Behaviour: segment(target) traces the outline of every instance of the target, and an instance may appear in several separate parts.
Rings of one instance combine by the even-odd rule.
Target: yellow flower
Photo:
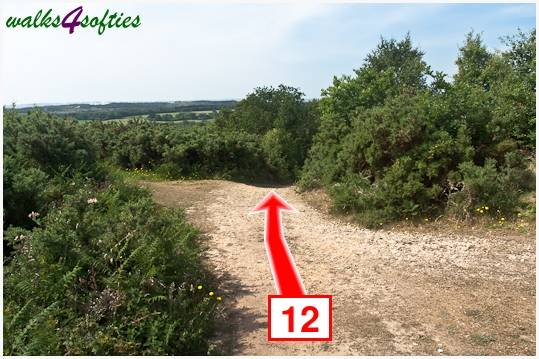
[[[216,300],[220,301],[223,299],[219,296],[215,298],[217,299]]]
[[[503,217],[501,217],[501,221],[505,221],[505,218]]]
[[[211,290],[209,293],[209,296],[213,296],[214,294],[213,290],[212,292]]]
[[[202,285],[198,285],[197,288],[199,290],[200,290],[204,287]]]
[[[484,211],[482,210],[478,211],[481,213],[484,213]]]
[[[427,218],[425,218],[425,222],[428,222],[430,220]]]
[[[484,207],[485,210],[489,210],[489,207],[487,206]]]

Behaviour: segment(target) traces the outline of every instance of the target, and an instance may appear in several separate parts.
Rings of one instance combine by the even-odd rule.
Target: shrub
[[[64,200],[46,216],[35,218],[37,226],[31,230],[14,227],[9,228],[5,235],[15,250],[4,270],[4,355],[48,355],[207,354],[209,349],[207,339],[215,318],[217,301],[207,295],[209,278],[202,268],[196,243],[197,233],[186,221],[183,212],[155,207],[148,192],[118,183],[108,185],[105,190],[98,191],[94,185],[77,183],[76,192],[65,196]]]
[[[39,111],[33,111],[24,116],[18,115],[12,111],[5,119],[4,126],[4,154],[14,157],[20,167],[33,167],[38,168],[50,175],[58,174],[69,175],[76,173],[89,174],[95,177],[98,173],[96,158],[96,149],[91,141],[76,121],[64,119]]]
[[[121,146],[110,139],[126,128],[97,124],[84,125],[37,112],[22,116],[9,112],[4,125],[4,352],[8,355],[47,355],[207,354],[211,349],[208,342],[217,311],[217,301],[207,291],[211,279],[200,262],[196,230],[189,225],[181,211],[160,208],[153,204],[149,193],[134,187],[127,186],[107,172],[99,161]],[[134,147],[141,144],[160,149],[162,132],[157,136],[139,137]],[[131,163],[149,161],[144,153],[138,159],[130,155]],[[101,154],[94,143],[105,145]]]
[[[267,163],[278,179],[286,180],[295,179],[305,160],[313,138],[318,128],[318,105],[316,101],[306,101],[300,90],[289,86],[280,85],[276,88],[270,87],[263,87],[257,88],[236,105],[233,110],[227,110],[220,113],[216,120],[216,126],[219,130],[227,132],[245,132],[256,136],[258,146],[262,146]]]
[[[292,144],[292,139],[289,133],[281,129],[271,129],[261,138],[261,147],[264,154],[265,161],[271,170],[275,173],[277,177],[285,180],[293,178],[298,169],[296,164],[291,159],[294,154]]]
[[[162,164],[172,176],[177,176],[195,178],[220,178],[242,180],[254,180],[262,178],[272,177],[272,173],[265,164],[263,154],[256,136],[242,132],[219,131],[212,127],[197,126],[178,135],[170,146],[164,150]]]
[[[34,224],[27,215],[32,211],[44,212],[47,203],[45,194],[43,190],[47,185],[49,180],[49,176],[39,168],[29,167],[21,167],[19,163],[10,155],[4,155],[4,175],[3,179],[4,193],[4,227],[10,224],[29,228]]]
[[[532,189],[534,176],[528,168],[526,157],[532,144],[529,140],[535,136],[535,31],[532,35],[522,34],[510,40],[510,49],[502,53],[489,53],[478,35],[469,34],[457,60],[459,70],[453,83],[445,81],[444,74],[432,72],[422,59],[423,53],[412,46],[409,36],[401,41],[383,39],[354,75],[334,79],[332,86],[325,90],[320,101],[321,123],[298,183],[302,189],[319,186],[326,187],[337,209],[353,213],[365,224],[376,225],[391,220],[422,215],[440,215],[444,210],[459,216],[470,216],[476,206],[488,206],[510,214],[519,209],[521,194]]]
[[[38,111],[31,112],[27,115],[18,115],[13,111],[5,112],[4,131],[4,228],[11,224],[28,228],[33,227],[33,223],[27,216],[32,211],[45,212],[54,197],[54,184],[58,179],[76,176],[104,179],[104,174],[97,160],[96,149],[80,127],[75,121],[66,120]]]
[[[459,171],[451,176],[452,187],[459,189],[450,194],[447,203],[449,213],[465,219],[480,209],[487,207],[490,214],[508,217],[515,214],[519,207],[523,205],[521,197],[524,192],[534,189],[534,176],[526,168],[521,156],[517,153],[507,153],[505,163],[500,169],[494,159],[487,159],[483,166],[478,166],[470,162],[464,162],[459,165]]]

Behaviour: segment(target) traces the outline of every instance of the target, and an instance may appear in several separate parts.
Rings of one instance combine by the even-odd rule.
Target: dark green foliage
[[[479,35],[469,34],[457,60],[458,72],[453,83],[446,82],[442,73],[433,73],[422,59],[422,52],[413,47],[408,36],[403,41],[385,40],[366,58],[365,63],[354,75],[336,79],[320,101],[321,123],[299,181],[301,187],[325,186],[334,199],[336,208],[356,213],[361,222],[372,225],[399,218],[439,214],[448,208],[453,215],[468,216],[476,206],[488,205],[510,215],[519,208],[521,194],[534,188],[526,155],[535,145],[535,32],[507,39],[510,48],[504,53],[489,53]]]
[[[19,115],[13,111],[5,112],[4,125],[4,228],[9,224],[30,227],[34,224],[27,217],[30,211],[43,212],[52,198],[55,178],[62,177],[83,176],[103,177],[97,160],[95,147],[75,121],[59,119],[41,111],[36,111],[24,116]]]
[[[29,213],[33,210],[41,213],[44,211],[46,202],[46,195],[43,190],[47,185],[49,180],[49,176],[39,168],[25,167],[21,167],[17,160],[11,156],[5,154],[3,167],[4,171],[3,183],[4,189],[4,227],[8,224],[13,224],[30,228],[33,224],[28,217]]]
[[[225,132],[246,132],[261,138],[261,143],[266,162],[270,169],[281,179],[288,180],[296,178],[304,162],[313,137],[318,128],[318,110],[316,101],[308,102],[304,100],[304,95],[297,88],[281,85],[277,88],[269,87],[258,88],[235,106],[233,110],[226,110],[221,112],[216,121],[216,125],[219,130]]]
[[[536,124],[536,35],[534,31],[527,33],[520,32],[516,36],[504,38],[509,48],[491,67],[495,69],[499,66],[498,73],[502,75],[493,86],[494,101],[493,120],[490,128],[493,134],[501,138],[509,138],[517,142],[519,146],[526,148],[531,152],[535,152]]]
[[[215,123],[182,123],[178,124],[166,123],[158,123],[159,117],[151,116],[149,120],[133,120],[126,123],[108,123],[92,122],[84,125],[90,138],[101,148],[100,157],[126,169],[143,168],[152,170],[161,177],[169,179],[182,178],[221,178],[245,181],[289,181],[295,179],[301,168],[305,159],[318,125],[317,102],[306,102],[299,90],[281,85],[277,88],[258,88],[243,100],[232,110],[224,110],[219,113]]]
[[[460,98],[471,97],[482,102],[480,106],[473,106],[483,112],[480,116],[481,124],[475,124],[484,134],[484,138],[479,138],[481,145],[491,142],[497,143],[506,141],[513,141],[518,148],[535,151],[535,138],[536,54],[536,45],[535,30],[528,33],[519,32],[517,36],[507,37],[503,40],[509,48],[505,51],[498,53],[488,53],[479,35],[469,34],[465,44],[460,50],[460,55],[457,61],[459,71],[455,78],[454,89],[460,93]]]
[[[94,173],[96,164],[95,149],[93,145],[74,120],[60,120],[54,116],[38,110],[25,116],[21,116],[12,111],[6,114],[4,126],[4,154],[12,156],[22,166],[34,167],[39,168],[48,174],[71,174],[77,172],[83,172]]]
[[[115,147],[99,128],[109,130],[101,124],[91,127],[38,112],[22,116],[12,112],[4,113],[4,355],[49,355],[206,354],[211,351],[208,341],[216,315],[216,300],[208,296],[209,278],[200,261],[196,231],[187,223],[183,212],[163,209],[153,204],[149,193],[115,179],[104,171],[97,160]],[[157,145],[141,136],[136,145],[149,143],[145,150]],[[146,154],[135,153],[144,159]],[[103,152],[97,153],[100,144]]]
[[[162,164],[156,168],[158,172],[163,170],[163,166],[172,169],[171,178],[179,177],[208,178],[215,177],[242,180],[256,180],[271,177],[273,173],[265,166],[262,152],[255,136],[242,132],[234,132],[222,133],[212,127],[196,126],[177,133],[170,145],[164,149]]]
[[[374,224],[363,219],[372,217],[377,223],[401,217],[413,217],[425,212],[434,212],[443,202],[444,188],[449,172],[462,161],[470,158],[473,150],[464,127],[454,130],[450,127],[444,129],[445,118],[439,104],[439,100],[427,92],[416,96],[400,96],[387,100],[385,106],[377,106],[359,113],[352,121],[350,133],[343,138],[335,166],[343,173],[343,181],[329,187],[338,208],[352,211],[358,213],[365,223]]]
[[[85,182],[73,183],[76,190],[70,194],[43,219],[36,218],[37,226],[31,231],[11,227],[4,235],[15,250],[8,266],[4,266],[4,354],[47,355],[206,354],[208,350],[207,337],[211,330],[216,300],[207,296],[207,290],[198,290],[196,286],[207,282],[199,262],[195,230],[187,224],[182,212],[157,208],[146,191],[119,184],[110,184],[103,191]]]
[[[179,121],[203,121],[213,119],[217,116],[217,111],[210,112],[212,113],[204,112],[180,112],[173,114],[151,114],[146,117],[150,121],[160,121],[164,122]]]
[[[86,124],[88,132],[95,142],[102,143],[101,157],[125,169],[142,168],[153,170],[162,177],[167,179],[188,178],[224,178],[248,181],[266,179],[278,179],[276,172],[268,166],[258,136],[240,131],[223,131],[210,124],[183,125],[179,124],[162,124],[139,120],[126,123],[94,123]]]
[[[447,204],[449,212],[460,217],[467,217],[473,214],[473,209],[485,206],[493,209],[492,213],[508,216],[514,215],[520,203],[522,193],[534,190],[535,175],[525,168],[527,164],[525,158],[516,152],[507,152],[503,161],[500,166],[494,159],[487,159],[482,167],[469,162],[460,163],[458,170],[450,175],[450,182],[453,188],[459,188],[459,190],[450,193]]]
[[[422,59],[422,52],[412,47],[411,40],[408,35],[404,40],[400,41],[382,39],[378,46],[367,58],[364,64],[359,70],[355,70],[355,76],[344,76],[340,78],[334,78],[332,86],[322,92],[323,96],[319,105],[321,114],[320,129],[316,136],[300,180],[301,186],[326,185],[336,181],[347,172],[340,162],[338,158],[342,148],[342,139],[350,133],[354,116],[365,109],[382,105],[386,99],[399,95],[412,95],[425,89],[430,70]]]
[[[491,59],[493,55],[489,53],[482,41],[481,36],[472,32],[471,32],[466,35],[465,45],[460,48],[460,54],[456,62],[459,70],[455,76],[455,82],[462,82],[480,86],[488,89],[488,82],[484,75],[484,70]]]

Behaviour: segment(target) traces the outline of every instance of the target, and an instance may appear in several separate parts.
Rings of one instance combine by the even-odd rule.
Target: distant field
[[[120,118],[116,118],[105,120],[103,122],[126,122],[130,120],[139,119],[148,119],[149,114],[144,114],[142,115],[128,116]],[[201,119],[189,119],[175,120],[177,119],[171,120],[154,120],[154,122],[159,123],[173,123],[186,122],[184,121],[190,122],[194,122],[213,121],[214,119],[212,116],[211,118]],[[211,115],[214,111],[192,111],[188,112],[170,112],[154,114],[157,116],[168,115],[175,116],[179,114],[196,114],[196,115],[200,114]]]
[[[152,120],[159,122],[163,120],[166,122],[172,122],[185,120],[189,121],[208,120],[212,119],[211,114],[226,108],[232,108],[237,102],[233,100],[225,101],[191,101],[157,102],[123,103],[95,104],[81,104],[49,105],[19,108],[15,110],[22,114],[37,109],[63,117],[70,117],[79,120],[100,120],[104,121],[113,120],[128,120],[136,117],[141,118],[147,118],[152,115]],[[155,118],[160,116],[168,118],[163,119]],[[176,118],[170,118],[171,115]]]

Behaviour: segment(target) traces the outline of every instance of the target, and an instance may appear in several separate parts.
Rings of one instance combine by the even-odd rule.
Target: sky
[[[85,102],[205,100],[240,99],[257,87],[283,84],[298,87],[310,98],[320,97],[320,91],[330,85],[333,77],[352,73],[379,41],[380,37],[401,39],[409,31],[415,45],[425,51],[425,59],[432,68],[453,75],[456,69],[454,61],[468,31],[481,32],[489,49],[504,49],[499,37],[535,27],[535,4],[391,4],[379,5],[352,3],[283,2],[258,4],[241,2],[190,2],[149,0],[104,2],[90,1],[39,1],[5,0],[1,9],[2,29],[0,33],[1,51],[0,55],[2,102],[6,104],[68,103]],[[62,16],[83,3],[83,15],[102,16],[106,9],[141,18],[141,26],[135,29],[107,29],[102,36],[95,29],[78,27],[72,35],[64,28],[6,28],[8,16],[24,17],[52,8],[54,13]]]

